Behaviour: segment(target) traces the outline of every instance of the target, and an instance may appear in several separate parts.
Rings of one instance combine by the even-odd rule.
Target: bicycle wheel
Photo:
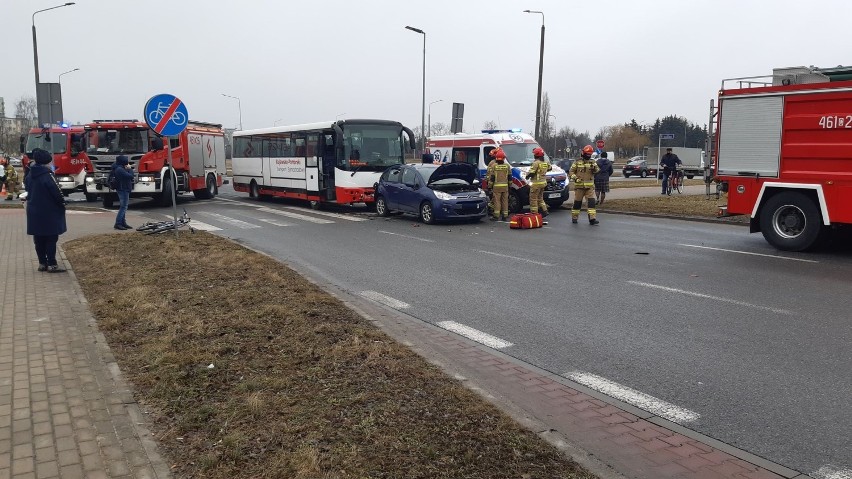
[[[154,229],[161,225],[158,223],[150,223],[150,222],[142,225],[136,228],[136,231],[146,231]]]
[[[666,191],[667,195],[671,195],[672,191],[672,182],[670,179],[667,183],[667,186]]]
[[[683,192],[683,179],[679,177],[676,183],[676,188],[679,194],[682,194]]]

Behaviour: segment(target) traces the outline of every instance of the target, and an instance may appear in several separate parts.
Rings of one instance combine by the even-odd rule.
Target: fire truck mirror
[[[161,137],[154,137],[152,140],[152,149],[156,151],[159,151],[164,149],[164,143]]]

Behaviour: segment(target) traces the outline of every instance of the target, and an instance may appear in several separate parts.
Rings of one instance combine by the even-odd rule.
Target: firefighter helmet
[[[500,159],[505,159],[506,157],[505,152],[501,149],[496,149],[495,151],[494,149],[494,154],[495,158]]]
[[[590,155],[594,152],[594,148],[590,145],[585,145],[587,146],[584,146],[582,151],[584,155]]]
[[[537,147],[533,149],[533,156],[537,158],[544,157],[545,154],[543,149],[539,147]]]

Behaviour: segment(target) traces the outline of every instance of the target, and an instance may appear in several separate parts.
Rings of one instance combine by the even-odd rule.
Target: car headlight
[[[479,197],[482,198],[487,198],[487,195],[485,191],[481,189],[479,191]]]
[[[441,200],[449,200],[453,198],[453,196],[447,193],[440,191],[433,190],[436,197]]]

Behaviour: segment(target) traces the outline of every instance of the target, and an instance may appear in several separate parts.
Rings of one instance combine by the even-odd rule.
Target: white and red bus
[[[390,166],[404,163],[404,154],[414,148],[414,133],[397,121],[351,119],[337,121],[238,131],[234,132],[232,165],[234,190],[249,193],[251,198],[282,197],[306,200],[315,206],[324,203],[350,204],[364,203],[371,207],[375,201],[375,186],[382,172]]]

